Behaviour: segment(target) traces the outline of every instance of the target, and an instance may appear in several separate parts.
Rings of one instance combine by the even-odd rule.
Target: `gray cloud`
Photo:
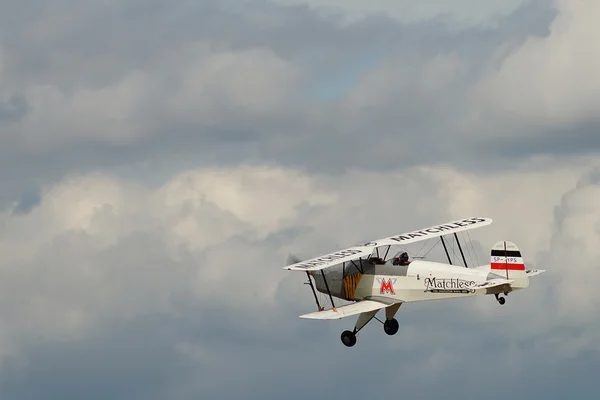
[[[448,169],[408,170],[387,174],[359,172],[335,178],[326,176],[316,178],[290,170],[237,168],[193,171],[173,178],[164,187],[148,188],[131,181],[96,175],[74,178],[41,194],[41,203],[27,214],[2,215],[0,242],[4,256],[0,265],[3,366],[0,378],[6,399],[74,396],[125,398],[225,398],[283,396],[302,398],[316,390],[321,396],[340,395],[351,397],[376,391],[378,399],[402,389],[411,398],[425,398],[442,390],[451,398],[465,395],[465,386],[475,390],[495,385],[501,373],[505,382],[530,394],[548,395],[554,389],[552,376],[580,370],[580,363],[597,361],[597,348],[590,340],[598,330],[595,325],[555,318],[551,310],[578,304],[553,296],[564,276],[561,259],[536,258],[537,242],[549,243],[539,234],[554,223],[553,208],[565,193],[559,221],[579,218],[584,201],[594,201],[594,179],[585,178],[573,189],[581,170],[570,170],[566,178],[558,166],[548,166],[541,175],[530,167],[490,179],[486,174],[472,176]],[[300,320],[296,316],[315,308],[303,276],[280,270],[288,251],[308,256],[363,240],[436,223],[467,212],[494,216],[496,227],[474,235],[479,262],[486,263],[490,242],[506,237],[520,244],[529,265],[550,269],[549,276],[535,281],[527,292],[512,294],[503,309],[490,298],[403,306],[398,316],[403,330],[398,337],[386,337],[378,323],[371,324],[361,333],[359,346],[349,351],[339,343],[339,333],[354,323],[350,319],[323,323]],[[347,379],[349,371],[342,367],[356,362],[357,357],[371,366],[365,371],[357,367],[363,379]],[[575,384],[589,387],[593,383],[584,371],[575,383],[564,383],[558,390],[575,390]],[[367,212],[370,193],[388,193]],[[556,225],[557,235],[569,234],[564,222]],[[566,252],[580,272],[578,254]],[[556,187],[555,192],[537,190],[545,185]],[[534,372],[545,364],[545,374]],[[363,182],[359,193],[355,187],[357,181]],[[514,191],[503,190],[509,181]]]
[[[191,5],[187,2],[171,2],[168,6],[148,2],[94,3],[77,8],[66,2],[2,4],[3,80],[6,93],[22,92],[28,108],[19,108],[20,123],[3,125],[1,156],[3,193],[23,192],[22,182],[55,180],[69,172],[119,167],[156,169],[159,165],[228,163],[268,161],[326,171],[355,165],[364,168],[384,168],[433,162],[462,163],[481,159],[473,154],[472,137],[458,139],[455,119],[468,105],[464,89],[490,66],[491,56],[501,47],[515,48],[530,35],[545,35],[554,14],[544,1],[528,5],[501,19],[496,28],[450,28],[441,20],[404,25],[384,16],[371,17],[346,25],[304,7],[282,7],[260,2],[206,2]],[[378,86],[388,96],[384,101],[362,91],[361,86],[369,87],[369,74],[382,79]],[[423,81],[432,80],[436,83],[423,94]],[[322,93],[337,96],[330,100],[321,99]],[[361,97],[372,103],[360,106]],[[238,74],[243,77],[239,82],[231,81]],[[244,81],[258,83],[249,88]]]
[[[16,94],[12,94],[6,101],[0,103],[0,123],[7,121],[13,121],[18,120],[24,116],[27,112],[28,106],[26,99],[21,95]]]
[[[438,0],[424,0],[418,3],[408,1],[376,0],[367,3],[353,0],[272,0],[284,4],[307,4],[323,12],[330,13],[340,13],[350,20],[360,19],[369,14],[383,14],[391,16],[401,21],[419,21],[441,16],[449,20],[453,20],[460,24],[470,24],[474,25],[488,23],[492,23],[498,16],[512,11],[524,2],[521,0],[497,1],[489,1],[484,4],[473,0],[455,0],[450,3]]]
[[[68,1],[0,3],[0,201],[8,211],[0,214],[0,321],[0,375],[2,398],[134,398],[347,397],[387,398],[400,392],[414,399],[442,394],[451,398],[484,391],[492,398],[505,398],[505,391],[492,390],[500,380],[523,398],[584,391],[596,384],[588,369],[598,361],[597,326],[575,311],[594,308],[598,300],[575,290],[594,264],[595,217],[596,180],[585,176],[598,162],[581,154],[597,153],[596,122],[588,116],[544,124],[517,122],[490,101],[490,90],[524,81],[514,73],[495,75],[512,58],[521,71],[523,47],[556,39],[552,24],[560,15],[548,1],[526,4],[491,27],[458,27],[441,19],[404,24],[382,14],[345,24],[341,16],[325,16],[304,6],[282,7],[264,2],[102,2],[79,5]],[[492,231],[477,233],[477,261],[485,262],[490,243],[505,238],[519,243],[529,264],[550,270],[525,292],[512,295],[503,309],[490,299],[407,306],[400,311],[401,333],[389,339],[376,323],[368,326],[351,352],[339,343],[339,333],[354,322],[345,320],[322,324],[299,320],[296,315],[315,309],[303,277],[280,270],[289,251],[307,257],[358,242],[471,214],[490,215],[497,221]]]

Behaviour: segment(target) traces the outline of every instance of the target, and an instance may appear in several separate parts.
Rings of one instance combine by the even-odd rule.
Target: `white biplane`
[[[499,241],[492,247],[490,263],[469,269],[456,233],[492,224],[492,219],[479,217],[459,220],[370,242],[304,261],[295,262],[283,268],[287,270],[305,271],[319,311],[299,316],[303,318],[325,320],[341,318],[359,314],[353,330],[346,330],[341,335],[342,343],[349,347],[356,345],[356,335],[381,309],[385,309],[386,319],[382,321],[385,334],[392,335],[398,333],[399,325],[394,316],[403,303],[493,294],[500,305],[505,304],[505,298],[510,292],[528,287],[530,277],[540,274],[546,270],[527,270],[517,245],[508,241]],[[406,252],[401,252],[386,261],[386,256],[392,246],[409,244],[438,237],[443,245],[449,264],[418,259],[409,260]],[[453,265],[443,236],[450,234],[454,235],[465,266]],[[320,304],[314,287],[319,291],[328,295],[333,309],[326,310]],[[334,298],[352,302],[339,307],[335,307]],[[388,247],[384,257],[379,257],[380,247]],[[315,280],[314,286],[311,277]]]

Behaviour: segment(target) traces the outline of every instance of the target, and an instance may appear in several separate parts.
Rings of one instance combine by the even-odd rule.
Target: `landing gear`
[[[402,303],[396,303],[385,308],[386,312],[386,319],[383,321],[375,317],[375,316],[379,309],[374,310],[361,313],[358,318],[353,331],[347,330],[341,333],[341,340],[344,345],[348,347],[353,347],[357,341],[356,335],[374,318],[383,324],[384,330],[387,335],[395,335],[399,329],[399,322],[393,317]]]
[[[395,318],[391,318],[393,319],[386,320],[383,325],[385,333],[388,335],[394,335],[398,332],[399,328],[399,324],[397,320]]]
[[[500,305],[504,305],[506,301],[507,300],[503,297],[499,297],[499,294],[496,293],[495,295],[496,299]],[[504,294],[507,295],[506,291]]]
[[[356,338],[356,334],[352,331],[346,330],[341,335],[341,339],[343,344],[348,347],[351,347],[355,345],[357,340]]]

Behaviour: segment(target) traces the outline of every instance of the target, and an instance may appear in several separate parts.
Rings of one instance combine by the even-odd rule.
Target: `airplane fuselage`
[[[492,277],[502,277],[491,273],[489,265],[473,268],[468,268],[430,261],[414,260],[408,265],[394,265],[389,261],[383,264],[350,264],[328,269],[324,274],[327,281],[327,285],[320,271],[313,274],[317,288],[320,292],[327,294],[327,287],[333,296],[346,300],[362,300],[369,299],[392,302],[409,302],[463,297],[508,292],[518,288],[514,286],[496,287],[489,289],[471,289],[470,285],[484,282]]]

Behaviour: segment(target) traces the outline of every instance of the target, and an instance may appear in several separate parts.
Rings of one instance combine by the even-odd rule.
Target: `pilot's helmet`
[[[408,256],[407,252],[403,252],[400,256],[399,258],[401,262],[405,262],[409,260],[409,256]]]

